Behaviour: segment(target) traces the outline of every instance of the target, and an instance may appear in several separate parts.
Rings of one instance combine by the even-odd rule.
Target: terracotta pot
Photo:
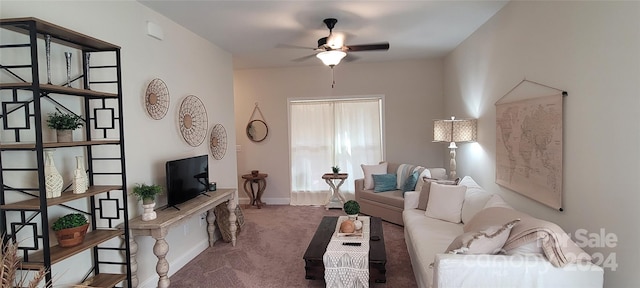
[[[60,231],[54,231],[59,244],[59,246],[64,248],[76,246],[82,243],[84,240],[89,224],[87,224],[77,227],[59,230]]]

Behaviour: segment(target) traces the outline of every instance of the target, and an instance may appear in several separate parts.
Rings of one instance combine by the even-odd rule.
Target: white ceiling
[[[495,1],[476,0],[472,1],[443,0],[439,1],[424,0],[402,1],[380,0],[376,1],[298,0],[277,1],[269,0],[248,1],[238,0],[213,1],[164,0],[160,1],[138,0],[144,5],[162,14],[232,54],[235,69],[308,65],[322,65],[319,59],[312,57],[304,61],[293,61],[294,59],[314,54],[313,48],[317,47],[317,40],[328,35],[328,30],[322,21],[326,18],[339,19],[333,31],[345,33],[345,45],[353,45],[384,42],[390,42],[389,51],[374,51],[350,52],[351,56],[357,56],[357,62],[366,62],[431,58],[444,56],[470,35],[506,4],[509,0]],[[301,46],[309,49],[293,48],[289,46]]]

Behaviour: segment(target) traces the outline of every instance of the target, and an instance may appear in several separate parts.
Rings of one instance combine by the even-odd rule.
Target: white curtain
[[[363,178],[362,170],[359,165],[377,163],[383,159],[382,142],[381,98],[358,98],[360,99],[309,101],[290,101],[290,110],[291,192],[291,205],[324,205],[330,190],[328,184],[321,178],[324,173],[331,173],[331,166],[339,166],[342,173],[348,173],[349,177],[339,189],[347,199],[353,199],[354,179]]]

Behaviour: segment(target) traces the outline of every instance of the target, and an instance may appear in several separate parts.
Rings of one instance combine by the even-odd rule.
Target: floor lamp
[[[477,119],[469,119],[459,120],[452,116],[450,120],[434,120],[434,142],[445,142],[449,143],[450,155],[451,156],[449,177],[452,181],[457,178],[456,169],[456,149],[457,147],[456,142],[474,142],[477,138]]]

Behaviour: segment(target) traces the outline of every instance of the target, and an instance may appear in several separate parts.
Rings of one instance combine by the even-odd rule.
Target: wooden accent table
[[[245,181],[243,186],[245,191],[250,198],[250,205],[255,205],[260,209],[262,205],[266,205],[266,203],[262,202],[261,198],[263,193],[266,188],[266,179],[269,175],[265,173],[260,173],[256,174],[246,174],[241,176]],[[256,184],[257,188],[255,190],[253,184]]]
[[[169,270],[169,264],[166,258],[169,249],[169,245],[165,240],[166,235],[171,227],[181,223],[193,216],[207,211],[207,229],[209,236],[209,246],[214,246],[214,232],[215,228],[214,223],[215,217],[214,208],[223,202],[228,201],[230,229],[232,237],[232,245],[236,246],[236,232],[237,228],[236,223],[237,218],[235,214],[236,203],[235,199],[236,189],[219,189],[216,191],[207,192],[183,203],[176,205],[180,210],[170,207],[163,210],[157,210],[157,218],[149,221],[142,221],[141,215],[129,221],[129,229],[131,230],[130,245],[130,249],[132,281],[130,287],[137,287],[138,283],[137,274],[137,264],[136,257],[138,246],[135,240],[135,236],[150,236],[157,240],[153,248],[153,252],[158,259],[156,270],[159,276],[158,287],[163,288],[169,287],[170,281],[167,275]]]
[[[326,209],[334,208],[343,209],[343,206],[346,201],[345,197],[338,190],[348,177],[348,173],[325,173],[322,177],[325,181],[331,188],[331,192],[327,198],[325,205]],[[334,180],[339,180],[337,186],[334,182]]]
[[[305,263],[306,279],[320,279],[324,280],[324,267],[323,256],[330,241],[332,235],[336,228],[338,217],[330,216],[325,216],[319,225],[303,257]],[[370,241],[369,260],[369,270],[370,280],[374,280],[377,283],[386,283],[386,269],[385,267],[387,259],[381,218],[377,217],[370,217],[370,237],[378,236],[380,240],[376,241]]]

